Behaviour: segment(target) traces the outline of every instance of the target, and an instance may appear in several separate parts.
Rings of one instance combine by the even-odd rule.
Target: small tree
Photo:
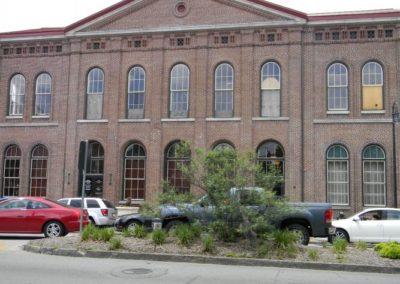
[[[183,165],[181,170],[193,185],[202,189],[208,195],[206,200],[213,208],[213,221],[209,226],[220,239],[232,241],[239,237],[252,238],[270,233],[274,230],[273,222],[288,209],[285,200],[277,198],[273,192],[274,185],[282,180],[276,168],[271,166],[267,173],[263,172],[257,161],[255,154],[249,152],[243,153],[227,148],[219,150],[207,151],[197,148],[190,164]],[[187,152],[191,148],[189,143],[183,142],[177,150]]]

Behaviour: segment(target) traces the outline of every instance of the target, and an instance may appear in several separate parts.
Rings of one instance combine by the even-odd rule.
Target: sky
[[[0,32],[14,31],[47,27],[65,27],[100,10],[119,2],[119,0],[6,0],[2,0],[0,6]],[[307,13],[320,13],[344,11],[353,11],[394,8],[400,10],[400,0],[301,0],[269,0],[271,2]]]

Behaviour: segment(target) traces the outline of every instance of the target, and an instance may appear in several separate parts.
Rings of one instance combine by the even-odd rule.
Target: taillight
[[[83,218],[84,220],[88,220],[89,217],[87,209],[83,209]]]
[[[103,216],[108,216],[108,209],[101,209],[101,212]]]
[[[332,208],[328,209],[327,209],[324,214],[325,223],[331,223],[333,219],[333,212]]]

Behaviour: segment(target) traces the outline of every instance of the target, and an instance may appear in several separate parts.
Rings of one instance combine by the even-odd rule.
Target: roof
[[[349,12],[343,12],[324,14],[308,14],[286,7],[263,0],[247,0],[248,2],[281,12],[291,16],[303,19],[308,22],[331,21],[361,20],[365,19],[389,18],[398,17],[400,21],[400,10],[396,10],[392,9],[384,10],[359,11]],[[128,5],[138,0],[123,0],[100,11],[82,19],[65,27],[42,28],[29,30],[15,31],[0,33],[0,38],[11,38],[34,37],[64,36],[68,32],[91,22]]]

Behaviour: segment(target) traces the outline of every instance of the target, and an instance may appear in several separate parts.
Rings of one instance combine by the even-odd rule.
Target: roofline
[[[383,10],[357,11],[332,13],[326,14],[308,14],[270,2],[263,0],[247,0],[247,1],[294,16],[305,20],[307,25],[308,21],[312,24],[316,22],[323,22],[328,25],[330,21],[335,24],[342,20],[345,24],[349,24],[353,19],[356,23],[363,19],[390,18],[394,19],[397,18],[400,22],[400,10],[391,9]],[[113,5],[99,11],[74,23],[62,28],[44,28],[0,33],[0,39],[15,38],[23,38],[27,37],[31,38],[36,37],[42,37],[65,36],[68,32],[73,30],[105,15],[138,0],[123,0]]]

